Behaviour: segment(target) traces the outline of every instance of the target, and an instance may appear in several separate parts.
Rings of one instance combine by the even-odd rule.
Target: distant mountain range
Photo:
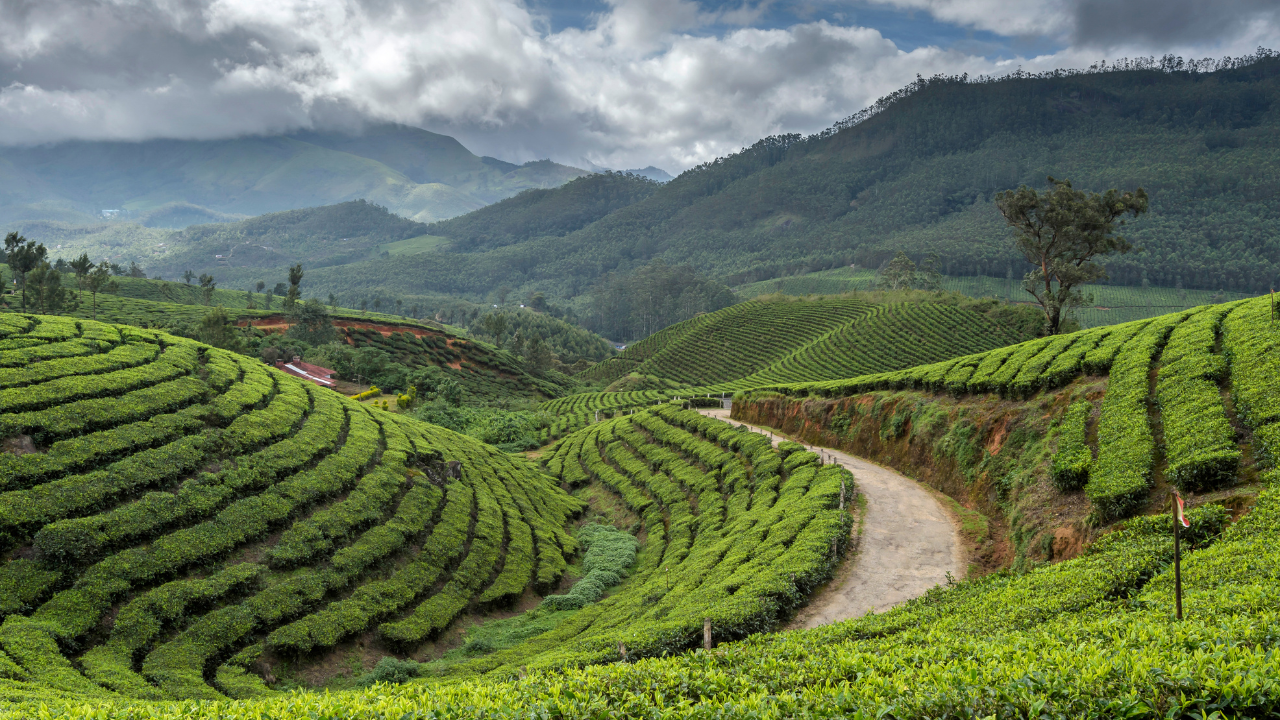
[[[432,224],[428,234],[442,238],[429,252],[366,261],[358,266],[318,270],[310,281],[340,295],[358,293],[372,281],[386,294],[432,293],[482,300],[504,286],[519,296],[538,291],[554,301],[574,303],[610,273],[625,275],[658,259],[734,285],[838,267],[876,268],[902,250],[918,261],[936,252],[945,275],[1020,278],[1028,268],[993,202],[996,193],[1024,184],[1044,189],[1051,174],[1087,191],[1144,187],[1151,197],[1150,212],[1122,229],[1138,251],[1106,259],[1112,283],[1261,293],[1280,281],[1280,86],[1280,57],[1263,52],[1251,58],[1220,63],[1212,72],[1192,71],[1156,61],[1090,71],[976,80],[958,77],[920,80],[847,121],[809,137],[786,135],[765,138],[738,153],[695,167],[660,185],[647,180],[576,183],[496,203],[467,215]]]
[[[287,135],[204,141],[156,140],[141,142],[71,142],[31,147],[0,147],[0,223],[49,222],[76,225],[123,221],[151,227],[181,228],[192,224],[229,221],[260,214],[366,199],[408,219],[430,222],[460,215],[531,188],[552,188],[588,172],[545,160],[519,165],[473,154],[454,138],[403,125],[385,124],[368,127],[359,134],[300,132]]]

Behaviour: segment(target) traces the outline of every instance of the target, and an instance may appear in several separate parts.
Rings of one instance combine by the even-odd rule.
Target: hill
[[[0,315],[3,338],[0,427],[6,443],[0,511],[4,551],[0,639],[8,694],[43,685],[51,695],[95,697],[222,697],[205,679],[230,692],[266,689],[242,669],[263,654],[330,648],[347,637],[377,628],[387,642],[412,643],[448,623],[467,604],[499,602],[520,596],[527,586],[554,587],[577,545],[564,524],[581,506],[527,465],[459,435],[364,406],[251,360],[163,333],[66,318]],[[74,666],[57,642],[84,643]]]
[[[584,380],[608,383],[631,373],[719,391],[769,382],[764,378],[793,377],[811,380],[859,375],[873,368],[907,367],[932,358],[940,358],[1010,343],[1029,337],[1017,318],[1021,313],[990,303],[977,303],[956,298],[934,298],[923,293],[912,302],[886,304],[877,293],[804,299],[778,296],[751,300],[665,328],[582,374]]]
[[[460,217],[432,224],[425,231],[431,235],[445,237],[452,241],[451,249],[470,252],[489,250],[541,237],[558,237],[582,228],[616,210],[648,197],[658,188],[658,183],[640,175],[606,172],[575,179],[567,183],[559,190],[531,190]]]
[[[387,209],[362,200],[268,214],[233,223],[197,225],[173,233],[165,238],[169,251],[147,263],[147,269],[154,274],[176,277],[188,269],[198,274],[212,273],[225,285],[245,286],[254,281],[287,274],[287,268],[301,262],[309,269],[350,263],[380,254],[382,245],[411,239],[427,234],[427,226],[391,213]]]
[[[116,293],[98,293],[96,305],[87,293],[67,317],[133,325],[196,339],[205,339],[254,358],[303,356],[306,360],[337,371],[345,391],[353,394],[374,385],[393,395],[406,392],[411,385],[425,394],[436,392],[442,383],[456,383],[465,402],[509,402],[514,399],[537,400],[559,397],[578,388],[574,380],[552,368],[532,369],[519,357],[468,335],[463,330],[432,321],[381,313],[335,308],[326,308],[333,334],[291,332],[298,324],[298,317],[281,311],[281,300],[277,299],[274,310],[248,308],[246,293],[215,290],[209,304],[204,304],[200,288],[180,283],[120,277]],[[597,347],[582,347],[587,332],[565,326],[562,337],[548,332],[548,346],[558,352],[564,344],[587,352]],[[214,340],[206,323],[220,309],[229,327]],[[17,312],[21,307],[14,296],[0,296],[0,312]],[[379,352],[363,355],[353,352],[366,347]],[[263,305],[263,294],[254,294],[257,306]],[[597,346],[605,342],[595,336]]]
[[[1198,306],[1252,297],[1263,293],[1243,293],[1220,290],[1201,290],[1171,287],[1102,284],[1082,286],[1082,292],[1093,297],[1092,303],[1075,310],[1073,316],[1081,326],[1088,328],[1148,318]],[[842,294],[866,290],[875,284],[877,273],[873,270],[844,267],[743,284],[732,289],[737,297],[748,299],[763,295],[778,294],[797,296]],[[944,276],[940,278],[942,290],[975,298],[995,298],[1009,303],[1028,304],[1034,302],[1021,286],[1021,280],[1008,277],[970,276]]]
[[[474,155],[453,138],[404,125],[372,125],[357,133],[303,132],[289,135],[205,141],[157,140],[142,142],[69,142],[43,146],[0,148],[0,163],[10,180],[0,195],[0,221],[50,219],[82,225],[110,210],[115,218],[160,226],[176,226],[224,214],[255,215],[358,199],[378,203],[407,218],[433,220],[459,215],[529,188],[553,187],[586,172],[544,161],[519,165]],[[180,207],[182,212],[156,210]]]
[[[1185,311],[1148,321],[1027,342],[968,358],[841,383],[782,385],[736,396],[736,420],[762,422],[803,439],[885,459],[998,518],[1002,511],[1018,521],[1008,539],[1025,553],[1021,572],[996,573],[947,585],[889,611],[807,631],[763,633],[829,574],[851,520],[838,506],[845,475],[796,442],[770,450],[764,437],[668,404],[592,423],[544,454],[545,468],[564,484],[588,487],[625,506],[646,538],[633,558],[625,546],[594,555],[587,578],[552,606],[582,609],[520,615],[501,643],[477,634],[470,654],[407,672],[450,679],[337,693],[294,693],[218,703],[122,703],[88,682],[100,650],[84,654],[79,675],[52,640],[37,644],[56,600],[0,625],[0,648],[17,656],[0,685],[11,716],[95,712],[124,717],[475,717],[716,717],[1033,715],[1059,717],[1266,715],[1280,711],[1280,662],[1273,651],[1280,540],[1273,399],[1277,341],[1267,300],[1258,299]],[[1172,518],[1166,513],[1168,484],[1179,486],[1193,505],[1181,536],[1182,620],[1174,620]],[[265,692],[243,668],[257,663],[252,650],[209,662],[209,677],[220,689]],[[154,676],[171,643],[187,649],[216,609],[152,650],[139,669]],[[699,643],[705,617],[722,644],[710,651],[680,652]],[[632,563],[633,576],[599,600],[620,566]],[[1057,527],[1064,515],[1080,518],[1082,499],[1096,517],[1071,527]],[[58,334],[19,327],[48,352]],[[252,593],[229,599],[227,608],[255,607]],[[125,612],[101,633],[108,648]],[[1158,514],[1111,521],[1133,512]],[[260,659],[272,652],[270,631]]]
[[[467,608],[501,607],[533,591],[564,621],[537,641],[475,661],[466,670],[512,664],[553,667],[610,658],[623,640],[633,657],[664,654],[696,643],[705,617],[714,617],[727,639],[770,627],[829,574],[847,537],[850,516],[830,506],[851,478],[838,467],[820,467],[814,454],[781,454],[763,438],[673,407],[592,430],[591,459],[574,444],[549,461],[567,487],[585,484],[584,468],[623,489],[648,531],[638,556],[635,538],[606,525],[588,525],[571,536],[567,521],[584,507],[529,463],[443,429],[364,406],[249,359],[160,332],[67,318],[0,314],[0,468],[0,589],[0,696],[8,703],[37,698],[52,701],[245,697],[270,693],[259,674],[332,661],[332,648],[355,636],[381,656],[412,654]],[[580,543],[588,548],[584,577],[565,594],[552,595]],[[611,459],[627,468],[636,485],[600,464],[607,440]],[[713,463],[726,485],[709,485],[697,466]],[[599,600],[624,574],[632,577],[623,590]],[[696,502],[675,483],[702,488]],[[739,543],[743,531],[758,537],[754,546]],[[805,578],[797,588],[786,579],[789,572]]]
[[[1016,75],[1002,79],[938,78],[920,81],[829,130],[807,138],[792,135],[767,138],[741,152],[689,170],[645,197],[561,238],[533,238],[514,245],[368,263],[342,278],[327,274],[319,282],[339,288],[352,277],[376,278],[383,288],[408,294],[420,288],[479,299],[500,285],[565,299],[584,294],[594,280],[610,272],[626,273],[653,260],[693,265],[699,272],[735,284],[848,265],[876,267],[900,249],[917,259],[939,253],[946,275],[1021,276],[1025,263],[1013,253],[1004,224],[991,202],[994,192],[1024,184],[1042,188],[1048,175],[1070,178],[1080,189],[1143,186],[1151,196],[1151,212],[1127,229],[1129,237],[1145,250],[1109,260],[1113,283],[1213,290],[1264,292],[1280,274],[1280,252],[1265,229],[1279,198],[1271,184],[1280,154],[1275,128],[1280,119],[1280,60],[1265,53],[1208,72],[1176,64],[1132,64],[1093,72],[1061,72],[1043,76]]]

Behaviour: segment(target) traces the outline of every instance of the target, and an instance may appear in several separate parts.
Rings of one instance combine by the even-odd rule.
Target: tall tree
[[[62,273],[57,270],[47,262],[41,262],[38,266],[29,272],[25,285],[31,292],[33,305],[41,314],[57,314],[64,309],[74,309],[75,296],[68,290],[64,290],[61,286]]]
[[[181,276],[185,283],[189,285],[192,280],[196,278],[196,274],[192,270],[188,269],[183,272],[182,276]]]
[[[911,289],[916,280],[916,264],[904,253],[899,251],[894,258],[883,267],[880,272],[880,283],[892,290]]]
[[[25,312],[26,306],[26,275],[44,262],[47,256],[47,250],[43,244],[38,244],[34,241],[29,240],[15,232],[9,232],[4,240],[4,248],[7,261],[22,292],[21,307]]]
[[[213,276],[206,274],[202,274],[199,278],[200,286],[202,290],[203,301],[206,306],[210,305],[216,285],[216,281]]]
[[[284,308],[287,310],[292,309],[298,302],[300,298],[300,284],[304,275],[302,265],[299,263],[289,269],[289,287],[287,295],[284,301]]]
[[[106,261],[104,261],[87,275],[87,285],[92,294],[93,308],[93,319],[96,320],[96,295],[101,291],[110,291],[113,283],[110,266]]]
[[[1088,302],[1079,286],[1108,277],[1105,270],[1095,259],[1114,253],[1126,253],[1134,248],[1125,238],[1116,234],[1116,228],[1126,223],[1125,216],[1137,217],[1148,210],[1148,196],[1142,187],[1122,193],[1113,188],[1102,194],[1074,190],[1069,180],[1057,180],[1049,176],[1049,189],[1042,193],[1024,185],[1015,190],[1007,190],[996,195],[996,206],[1014,232],[1014,243],[1034,269],[1025,275],[1023,286],[1043,307],[1047,334],[1057,334],[1065,313]]]
[[[82,253],[82,255],[69,263],[75,274],[76,283],[82,295],[89,273],[95,268],[87,253]]]

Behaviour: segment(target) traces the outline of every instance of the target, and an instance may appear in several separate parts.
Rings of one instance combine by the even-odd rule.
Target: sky
[[[516,162],[545,158],[583,167],[636,168],[653,165],[674,173],[738,150],[770,134],[819,132],[923,74],[988,74],[1088,66],[1099,60],[1171,54],[1192,58],[1246,55],[1259,47],[1280,49],[1280,0],[741,0],[727,3],[708,0],[0,0],[0,144],[33,144],[78,140],[207,139],[282,133],[304,128],[358,131],[369,123],[398,122],[452,135],[474,152]]]

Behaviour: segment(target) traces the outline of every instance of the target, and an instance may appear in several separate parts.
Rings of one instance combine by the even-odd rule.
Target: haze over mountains
[[[0,148],[0,222],[47,221],[81,224],[99,222],[106,216],[154,227],[177,227],[360,199],[377,203],[406,218],[430,222],[462,214],[530,188],[554,187],[587,172],[545,160],[519,165],[473,154],[454,138],[401,124],[371,125],[358,134],[307,131],[288,135],[244,137],[224,140],[152,140],[144,142],[67,142],[50,145]]]

